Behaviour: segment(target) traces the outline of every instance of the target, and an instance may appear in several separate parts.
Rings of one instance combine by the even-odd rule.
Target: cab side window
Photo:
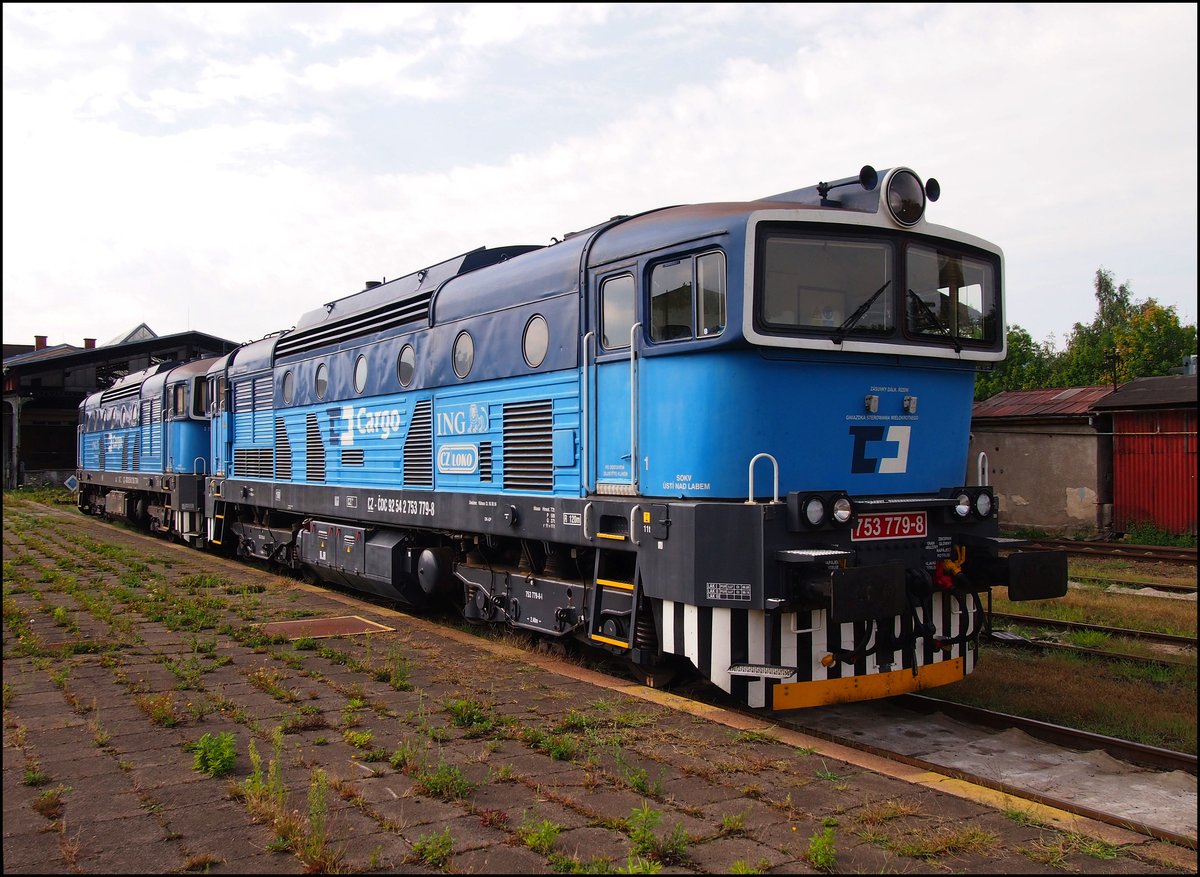
[[[725,259],[722,252],[710,252],[699,255],[657,264],[652,268],[650,278],[650,336],[652,341],[661,342],[685,339],[715,337],[723,332],[727,321]]]
[[[608,350],[628,348],[630,344],[630,334],[634,321],[635,289],[634,278],[630,275],[622,275],[604,280],[600,293],[601,319],[601,343],[603,348]]]
[[[205,419],[207,407],[206,392],[206,384],[203,377],[198,377],[194,379],[192,397],[192,410],[191,417],[198,419]]]

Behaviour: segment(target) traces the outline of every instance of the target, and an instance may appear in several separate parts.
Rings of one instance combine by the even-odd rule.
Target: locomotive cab
[[[685,656],[715,683],[755,704],[783,708],[879,696],[952,682],[971,672],[985,615],[980,596],[994,586],[1008,586],[1013,599],[1044,599],[1066,593],[1065,553],[1000,556],[1020,543],[999,538],[994,497],[987,485],[966,485],[967,451],[975,368],[1004,357],[1000,250],[979,239],[925,223],[924,208],[941,190],[903,167],[879,174],[866,167],[858,177],[778,195],[747,205],[671,209],[668,239],[658,214],[642,215],[612,229],[594,246],[595,393],[594,480],[585,483],[598,494],[639,496],[630,525],[616,527],[642,543],[637,560],[640,593],[651,599],[663,651]],[[640,255],[623,263],[612,257],[622,250]],[[617,621],[615,643],[629,631]]]

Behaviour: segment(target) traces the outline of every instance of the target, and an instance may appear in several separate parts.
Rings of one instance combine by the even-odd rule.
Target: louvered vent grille
[[[293,464],[292,451],[285,422],[282,418],[276,417],[275,422],[275,462],[276,478],[280,480],[288,480],[292,479]]]
[[[409,486],[428,487],[433,486],[433,454],[431,400],[427,399],[417,403],[404,447],[404,483]]]
[[[291,334],[281,339],[276,346],[276,357],[282,357],[334,344],[364,335],[376,333],[411,322],[428,320],[429,308],[433,290],[431,288],[421,292],[330,324],[323,325]]]
[[[129,442],[125,439],[122,443],[122,450],[121,471],[129,471]]]
[[[140,395],[141,383],[135,383],[119,389],[105,391],[101,397],[102,404],[118,400],[134,397]]]
[[[480,480],[484,482],[491,482],[493,474],[493,447],[491,442],[481,442],[479,452],[479,468]]]
[[[363,466],[365,461],[363,449],[359,448],[357,449],[342,449],[341,454],[341,461],[343,465],[356,466]]]
[[[103,436],[101,436],[99,444],[99,469],[103,471],[105,468],[106,459],[105,448],[106,443]]]
[[[235,477],[260,478],[269,479],[273,477],[273,450],[269,448],[239,448],[234,450],[234,473]]]
[[[244,412],[253,410],[253,381],[245,380],[235,384],[234,391],[234,411],[239,412]]]
[[[504,489],[549,491],[553,489],[553,421],[552,402],[547,401],[505,404],[503,414],[504,446],[503,450],[504,472],[503,485]]]
[[[140,444],[139,437],[136,433],[133,437],[132,458],[132,471],[140,471]]]
[[[308,413],[306,421],[306,480],[323,482],[326,477],[326,460],[325,449],[318,423],[316,413]]]
[[[254,410],[259,411],[273,409],[273,400],[272,375],[265,375],[254,380]]]
[[[144,443],[145,453],[151,457],[156,458],[161,454],[161,400],[155,398],[149,402],[148,410],[144,402],[143,429],[147,439]]]

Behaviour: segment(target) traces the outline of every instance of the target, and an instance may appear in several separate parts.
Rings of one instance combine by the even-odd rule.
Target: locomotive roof
[[[273,354],[276,344],[280,339],[280,335],[273,335],[242,346],[231,354],[228,361],[228,373],[230,377],[270,368],[273,363]]]
[[[286,333],[280,341],[276,352],[279,357],[285,357],[403,324],[428,320],[431,300],[437,289],[448,280],[532,251],[542,249],[541,245],[516,245],[490,249],[482,247],[387,282],[372,286],[346,297],[325,303],[322,307],[305,313],[295,328]]]
[[[661,208],[633,216],[620,218],[602,229],[595,239],[589,254],[589,267],[593,268],[668,246],[720,235],[744,224],[752,208],[745,203],[705,203]]]
[[[446,322],[508,307],[515,304],[546,299],[562,293],[578,293],[581,252],[588,242],[587,234],[577,234],[559,242],[493,265],[486,271],[461,274],[450,279],[439,289],[432,303],[432,314],[435,322]]]
[[[126,375],[117,380],[112,386],[91,394],[85,398],[82,404],[86,409],[103,403],[138,395],[140,388],[147,378],[178,365],[178,361],[171,361],[156,364],[144,369]]]
[[[151,393],[158,391],[169,382],[176,382],[189,379],[197,375],[206,374],[214,358],[202,358],[179,364],[175,364],[148,379],[144,382],[143,396],[148,389]]]
[[[151,391],[162,387],[169,378],[186,378],[193,375],[206,373],[217,358],[199,358],[185,362],[175,361],[163,362],[124,376],[118,380],[110,387],[91,394],[82,401],[81,406],[85,408],[91,408],[101,404],[145,395],[144,387],[148,385]]]

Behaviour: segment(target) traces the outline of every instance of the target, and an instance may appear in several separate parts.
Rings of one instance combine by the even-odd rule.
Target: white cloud
[[[945,195],[930,211],[932,221],[964,228],[1006,248],[1011,318],[1039,339],[1092,316],[1091,280],[1100,264],[1195,321],[1196,53],[1194,7],[1051,6],[697,6],[543,6],[113,7],[58,35],[60,16],[4,6],[4,308],[6,341],[60,331],[54,342],[111,336],[143,320],[162,333],[194,328],[242,340],[292,325],[303,312],[383,275],[396,276],[483,244],[541,243],[609,217],[672,203],[748,199],[855,173],[861,164],[904,165],[941,180]]]

